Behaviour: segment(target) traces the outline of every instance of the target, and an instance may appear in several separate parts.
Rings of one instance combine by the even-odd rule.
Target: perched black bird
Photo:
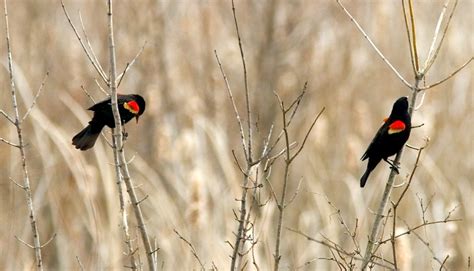
[[[114,119],[111,106],[111,100],[110,98],[94,105],[87,110],[95,111],[93,117],[88,126],[83,129],[83,130],[73,137],[72,142],[76,149],[85,150],[89,149],[93,147],[104,126],[107,126],[111,128],[115,128]],[[128,95],[119,95],[117,96],[118,100],[118,106],[122,124],[126,123],[135,117],[138,123],[139,116],[142,115],[145,109],[145,102],[142,96],[134,94]]]
[[[360,186],[364,188],[369,175],[382,159],[393,166],[395,166],[387,160],[387,158],[397,153],[404,145],[410,136],[411,124],[411,117],[408,112],[408,97],[400,97],[394,104],[390,116],[386,119],[384,124],[380,128],[364,154],[360,160],[366,160],[368,157],[368,163],[366,171],[360,180]]]

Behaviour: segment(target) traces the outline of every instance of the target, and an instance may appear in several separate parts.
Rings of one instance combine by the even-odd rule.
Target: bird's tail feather
[[[371,173],[371,170],[367,169],[363,176],[361,177],[360,182],[360,187],[364,187],[366,183],[370,173]]]
[[[72,142],[76,149],[85,150],[89,149],[93,147],[102,129],[95,129],[90,124],[86,127],[76,135],[73,137]]]

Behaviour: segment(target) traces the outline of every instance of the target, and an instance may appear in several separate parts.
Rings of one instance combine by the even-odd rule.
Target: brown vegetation
[[[232,249],[226,242],[234,243],[236,227],[233,210],[238,210],[242,178],[231,151],[243,161],[238,125],[214,53],[215,49],[228,76],[239,111],[245,112],[244,84],[239,50],[229,1],[144,1],[115,1],[115,43],[117,51],[117,69],[119,74],[147,41],[144,51],[121,83],[119,93],[140,93],[147,101],[147,109],[138,124],[127,123],[128,138],[126,144],[130,173],[137,187],[138,198],[149,197],[141,205],[152,241],[158,245],[158,267],[167,270],[189,270],[216,267],[221,270],[228,270]],[[322,235],[350,250],[353,244],[337,216],[341,215],[351,230],[357,225],[358,241],[365,247],[371,224],[388,175],[388,166],[380,164],[363,190],[357,182],[365,167],[359,159],[395,99],[410,93],[374,52],[334,1],[253,1],[235,1],[247,64],[249,88],[252,96],[255,148],[259,152],[272,124],[281,130],[281,112],[274,90],[286,101],[294,99],[308,80],[307,92],[289,131],[291,138],[301,143],[314,117],[325,108],[300,155],[290,166],[288,189],[290,199],[302,177],[302,186],[283,219],[280,269],[338,270],[329,249],[286,229],[296,229],[320,240]],[[90,152],[78,152],[71,144],[71,138],[88,121],[91,102],[82,90],[81,85],[98,100],[104,98],[95,81],[100,81],[73,34],[58,1],[36,1],[19,0],[9,2],[9,21],[15,74],[21,113],[26,111],[47,71],[50,75],[35,107],[23,127],[28,154],[30,179],[42,242],[56,233],[56,238],[42,250],[44,265],[49,270],[79,270],[81,263],[86,270],[119,269],[126,265],[112,152],[102,138]],[[474,172],[473,141],[473,64],[427,93],[422,107],[417,111],[413,123],[425,125],[414,130],[408,143],[420,147],[428,136],[431,140],[421,157],[410,187],[396,213],[413,228],[425,218],[429,221],[443,220],[453,207],[459,206],[450,217],[463,219],[455,223],[429,225],[393,245],[400,248],[400,266],[422,270],[436,268],[450,254],[445,266],[450,270],[464,270],[474,250],[474,212],[472,206]],[[21,179],[21,161],[15,148],[0,142],[0,270],[22,270],[34,267],[33,252],[15,239],[32,240],[23,193],[9,178]],[[400,2],[373,3],[369,1],[354,3],[347,1],[347,7],[397,69],[408,78],[413,74]],[[443,78],[472,56],[474,45],[472,34],[474,3],[467,0],[460,0],[438,59],[426,79],[428,84]],[[103,66],[108,67],[106,1],[66,1],[73,21],[80,26],[79,9],[93,48]],[[274,201],[254,210],[256,238],[255,260],[262,271],[273,268],[278,211]],[[442,3],[416,2],[418,50],[424,58],[428,51]],[[4,70],[0,74],[0,108],[11,113],[8,72],[5,60],[6,46],[2,41],[0,48]],[[395,184],[405,182],[415,163],[417,151],[406,148]],[[285,162],[280,160],[275,163],[270,181],[277,195],[281,194]],[[0,118],[0,138],[15,138],[15,127]],[[134,243],[142,248],[136,222],[129,213],[130,233]],[[262,197],[272,197],[268,186],[263,182]],[[395,188],[393,201],[397,200],[404,188]],[[385,258],[393,259],[388,246],[382,253]],[[253,270],[252,257],[248,255],[248,269]],[[407,230],[401,221],[397,232]],[[388,227],[384,234],[390,238]]]

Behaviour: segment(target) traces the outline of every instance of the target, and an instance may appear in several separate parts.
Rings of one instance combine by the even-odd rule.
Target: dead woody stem
[[[43,270],[42,253],[40,249],[54,239],[55,235],[47,242],[42,247],[38,230],[37,222],[30,183],[26,154],[24,136],[22,130],[23,119],[24,121],[30,113],[36,102],[36,100],[40,93],[44,84],[44,80],[41,86],[31,105],[27,110],[23,117],[20,116],[17,99],[13,71],[13,61],[11,48],[8,18],[7,1],[4,0],[4,12],[8,61],[9,76],[11,97],[11,98],[14,115],[13,117],[9,116],[5,111],[0,110],[2,115],[11,123],[15,126],[17,134],[18,143],[13,143],[0,137],[1,141],[19,149],[20,153],[23,178],[23,184],[21,185],[11,179],[16,185],[24,190],[26,198],[27,206],[29,213],[29,218],[33,239],[33,245],[31,245],[17,237],[18,240],[30,248],[34,249],[35,255],[35,264],[36,270]]]
[[[156,265],[154,259],[154,255],[155,251],[153,251],[147,231],[139,201],[136,195],[135,189],[131,179],[125,155],[123,140],[123,131],[118,108],[117,93],[116,66],[115,46],[113,26],[113,0],[108,0],[108,25],[109,35],[108,39],[109,45],[109,55],[110,67],[109,84],[111,96],[111,104],[114,117],[115,127],[113,136],[116,144],[114,151],[115,161],[119,163],[115,165],[117,171],[123,177],[131,202],[145,249],[149,270],[156,270]]]

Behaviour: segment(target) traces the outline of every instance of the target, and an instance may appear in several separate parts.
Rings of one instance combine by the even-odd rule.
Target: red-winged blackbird
[[[380,128],[364,154],[361,159],[362,160],[369,159],[366,171],[360,180],[360,186],[364,187],[366,183],[368,176],[382,159],[393,166],[395,166],[387,160],[387,158],[397,153],[404,145],[409,138],[411,127],[411,118],[408,112],[408,101],[407,97],[400,97],[394,104],[390,116],[386,119],[384,124]],[[398,171],[396,167],[394,168]]]
[[[104,126],[107,126],[111,128],[115,128],[114,118],[111,107],[111,99],[110,98],[96,104],[87,109],[95,112],[88,126],[83,129],[83,130],[73,137],[72,142],[76,149],[85,150],[89,149],[93,147]],[[134,94],[128,95],[117,95],[118,101],[118,106],[122,124],[128,123],[134,116],[138,123],[139,116],[142,115],[145,109],[145,102],[142,96]]]

